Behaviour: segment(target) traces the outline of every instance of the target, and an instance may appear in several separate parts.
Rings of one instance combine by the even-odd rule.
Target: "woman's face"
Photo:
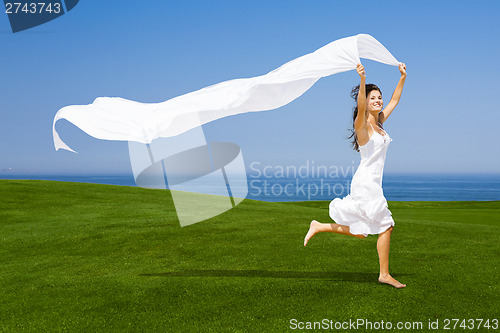
[[[382,109],[383,105],[383,101],[381,93],[377,90],[372,90],[369,94],[367,98],[367,109],[370,113],[370,111],[375,111],[380,112]]]

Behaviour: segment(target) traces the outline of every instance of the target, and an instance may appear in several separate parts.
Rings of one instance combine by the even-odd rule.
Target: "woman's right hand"
[[[364,71],[364,67],[361,63],[359,64],[358,64],[356,68],[357,72],[361,78],[366,78],[365,69]]]

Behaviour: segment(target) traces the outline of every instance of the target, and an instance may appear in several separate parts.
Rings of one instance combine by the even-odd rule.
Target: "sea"
[[[388,201],[481,201],[500,200],[500,174],[406,174],[384,173],[382,186],[384,195]],[[343,197],[350,193],[350,185],[352,177],[338,178],[284,177],[265,177],[254,174],[248,174],[237,182],[230,183],[229,189],[234,193],[245,193],[245,187],[248,191],[247,199],[275,202],[296,201],[324,201]],[[0,179],[38,179],[55,181],[105,184],[121,186],[137,186],[132,174],[84,175],[45,175],[0,173]],[[214,183],[208,182],[202,184],[198,182],[192,191],[204,193],[215,193],[215,188],[221,186]]]

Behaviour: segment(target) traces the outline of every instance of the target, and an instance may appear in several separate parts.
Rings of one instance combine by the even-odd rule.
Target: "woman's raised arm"
[[[366,126],[366,76],[364,68],[361,64],[358,64],[356,69],[360,77],[360,84],[357,99],[357,108],[358,110],[354,125],[355,129],[358,129]]]
[[[380,116],[379,117],[379,122],[384,123],[398,104],[402,93],[405,81],[407,75],[406,70],[406,66],[403,62],[399,64],[399,68],[401,75],[401,77],[389,103],[387,104],[386,108],[382,111]]]

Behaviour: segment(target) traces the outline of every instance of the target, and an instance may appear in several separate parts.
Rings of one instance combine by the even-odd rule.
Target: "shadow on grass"
[[[281,278],[304,279],[321,279],[337,281],[365,282],[372,283],[378,279],[378,273],[354,272],[305,272],[283,271],[250,270],[186,270],[183,271],[159,273],[141,274],[138,276],[159,277],[244,277],[267,278]],[[396,278],[412,274],[390,274]]]

